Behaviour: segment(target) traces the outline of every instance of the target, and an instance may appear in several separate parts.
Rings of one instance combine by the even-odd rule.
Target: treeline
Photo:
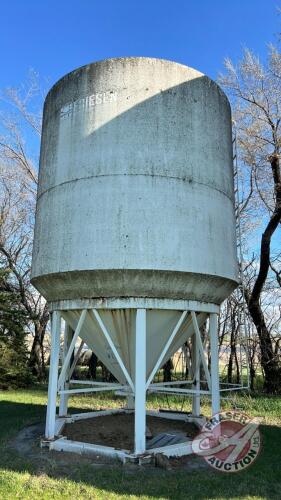
[[[239,372],[238,354],[241,330],[247,321],[247,329],[251,388],[255,387],[256,376],[260,373],[263,378],[264,390],[270,393],[280,392],[281,383],[280,326],[281,304],[281,260],[280,237],[281,207],[280,136],[281,108],[281,55],[278,47],[270,47],[267,59],[263,65],[250,51],[245,50],[242,58],[236,66],[229,60],[225,60],[225,72],[218,80],[231,101],[237,144],[240,202],[239,209],[240,214],[244,263],[242,271],[246,310],[238,291],[233,294],[222,307],[220,321],[220,354],[226,365],[224,375],[228,381],[239,380],[244,374]],[[35,206],[37,186],[38,156],[41,129],[42,89],[37,75],[32,73],[27,84],[19,89],[8,88],[3,95],[0,126],[0,359],[0,383],[5,384],[22,384],[45,380],[48,355],[48,343],[46,334],[49,316],[45,301],[30,284],[30,270]],[[166,368],[166,378],[171,369]]]

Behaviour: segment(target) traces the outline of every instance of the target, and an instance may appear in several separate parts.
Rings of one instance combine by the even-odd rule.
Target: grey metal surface
[[[151,439],[147,439],[146,446],[147,450],[175,444],[187,442],[189,440],[185,434],[180,432],[174,432],[172,433],[161,433],[157,435],[153,438]]]
[[[136,336],[135,327],[136,309],[116,310],[100,310],[100,316],[132,380],[135,381],[135,346]],[[147,314],[146,359],[146,372],[147,380],[151,373],[162,351],[181,315],[181,311],[165,310],[149,310]],[[101,330],[91,311],[88,311],[81,331],[80,336],[88,346],[107,367],[120,383],[125,384],[126,380],[112,350],[101,331]],[[176,352],[193,333],[193,328],[191,316],[188,315],[170,346],[163,360],[163,364]],[[63,317],[74,331],[76,329],[81,312],[78,310],[69,310],[61,312]],[[207,313],[201,312],[197,317],[199,325],[202,326],[207,318]]]
[[[44,109],[43,128],[32,271],[32,282],[48,301],[103,297],[148,297],[196,300],[219,304],[237,284],[237,265],[233,200],[233,181],[230,108],[226,97],[217,85],[198,71],[170,61],[146,58],[123,58],[106,60],[77,69],[60,80],[49,92]]]

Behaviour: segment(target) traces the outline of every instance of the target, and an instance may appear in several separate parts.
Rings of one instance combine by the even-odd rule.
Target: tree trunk
[[[281,370],[278,364],[277,358],[275,357],[272,342],[261,307],[260,300],[261,294],[267,277],[270,264],[270,249],[271,239],[281,221],[281,178],[280,171],[279,154],[275,153],[270,158],[274,183],[275,197],[276,197],[275,208],[272,215],[262,236],[260,255],[260,266],[257,278],[251,294],[248,298],[248,308],[258,333],[261,353],[261,363],[265,376],[264,387],[267,393],[275,393],[280,392],[281,384]]]
[[[232,309],[231,316],[231,328],[230,347],[230,352],[228,365],[227,378],[228,383],[232,383],[233,365],[233,360],[235,356],[236,347],[235,342],[235,315],[233,310]]]
[[[45,375],[43,366],[42,361],[42,347],[41,340],[39,336],[40,335],[35,334],[32,345],[30,353],[29,361],[29,365],[32,370],[33,375],[40,381],[42,381]]]
[[[96,380],[97,371],[97,367],[98,359],[94,352],[93,351],[89,360],[89,376],[94,380]]]
[[[171,382],[172,378],[171,372],[172,372],[173,367],[173,363],[171,359],[169,359],[165,364],[163,367],[164,382]]]
[[[249,372],[250,384],[250,390],[253,391],[254,391],[254,387],[255,375],[256,375],[255,370],[252,364],[250,364]]]
[[[235,351],[234,355],[236,370],[236,384],[240,384],[240,369],[238,360],[237,351],[236,344],[235,346]],[[241,372],[241,378],[243,374]]]
[[[227,375],[227,379],[228,383],[232,383],[232,379],[233,363],[233,357],[232,346],[231,346],[229,359],[228,364]]]
[[[278,365],[277,359],[275,357],[272,343],[271,339],[270,334],[266,325],[262,311],[259,302],[253,302],[253,301],[249,303],[249,310],[252,317],[254,323],[256,327],[259,338],[261,355],[261,363],[264,373],[265,377],[264,384],[264,388],[267,393],[275,393],[280,392],[281,385],[281,371]]]
[[[46,324],[42,325],[35,324],[35,333],[30,353],[29,361],[29,365],[32,370],[33,375],[40,381],[44,380],[46,376],[44,356],[44,352],[43,345],[46,328]]]

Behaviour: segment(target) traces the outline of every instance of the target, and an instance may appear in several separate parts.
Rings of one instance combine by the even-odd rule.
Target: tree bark
[[[259,338],[261,357],[261,364],[265,375],[264,388],[267,393],[278,393],[281,389],[281,371],[274,353],[273,347],[269,331],[266,325],[259,301],[249,302],[249,311],[256,327]]]
[[[39,335],[35,334],[32,345],[30,353],[29,361],[29,365],[32,370],[32,374],[40,381],[44,380],[45,374],[45,370],[43,366],[42,359],[42,342]]]
[[[275,208],[264,232],[262,236],[260,254],[260,266],[257,278],[251,294],[248,298],[248,307],[253,321],[256,327],[260,342],[261,358],[261,364],[265,375],[264,388],[268,393],[275,393],[280,392],[281,386],[281,370],[274,352],[269,330],[268,330],[262,310],[260,300],[262,291],[267,277],[270,264],[270,248],[272,236],[281,222],[281,181],[279,155],[276,153],[271,156],[270,159],[274,183],[275,199]]]
[[[169,359],[165,364],[163,367],[163,374],[164,382],[171,382],[172,378],[172,375],[173,363],[171,359]]]
[[[43,314],[40,318],[34,321],[34,326],[35,332],[29,358],[29,365],[32,370],[33,375],[40,381],[44,380],[46,376],[45,364],[44,355],[44,340],[48,319],[48,313],[47,306],[45,306]]]
[[[94,352],[92,352],[91,357],[90,357],[88,366],[89,368],[89,376],[94,380],[96,380],[97,371],[97,367],[98,359]]]

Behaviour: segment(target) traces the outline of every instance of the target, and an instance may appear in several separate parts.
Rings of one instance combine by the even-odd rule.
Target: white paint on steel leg
[[[46,422],[45,435],[46,439],[53,439],[55,435],[56,406],[57,387],[58,375],[59,356],[60,346],[60,335],[61,317],[59,311],[55,311],[52,313],[51,324],[51,346],[50,369],[49,376],[48,395],[47,414],[46,418]]]
[[[141,454],[145,452],[146,441],[146,309],[137,309],[136,318],[136,334],[135,357],[135,454]]]
[[[218,346],[218,318],[217,314],[211,312],[210,317],[210,326],[209,324],[210,334],[211,362],[211,382],[212,404],[212,416],[220,411],[220,403],[219,380],[219,369]]]
[[[199,392],[193,395],[192,402],[192,415],[196,417],[200,416],[200,359],[200,355],[196,334],[194,333],[192,340],[192,359],[193,377],[194,381],[193,386],[192,388]]]
[[[65,359],[72,340],[74,332],[70,326],[65,322],[64,336],[63,357],[63,363]],[[67,415],[68,405],[69,395],[67,394],[61,394],[60,399],[59,411],[59,415],[60,417],[65,416]],[[64,385],[64,389],[69,389],[69,379],[70,377],[69,368],[68,366],[66,373],[66,381]]]

